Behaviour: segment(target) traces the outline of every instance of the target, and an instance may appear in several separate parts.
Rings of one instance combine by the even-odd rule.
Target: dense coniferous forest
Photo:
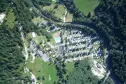
[[[76,69],[67,76],[67,80],[66,84],[110,84],[114,84],[112,80],[113,79],[108,78],[105,82],[106,83],[103,83],[103,80],[98,81],[100,80],[96,77],[98,76],[94,76],[91,71],[91,69],[92,65],[89,64],[92,64],[90,60],[89,59],[85,59],[81,61],[77,61],[74,66],[75,68]]]
[[[70,72],[70,76],[69,74],[68,77],[67,84],[98,84],[99,80],[98,82],[98,78],[93,75],[91,71],[91,67],[89,61],[89,59],[85,59],[85,60],[78,62],[80,63],[75,63],[75,67],[76,65],[75,70],[75,71],[71,73]]]
[[[104,38],[105,44],[108,48],[110,52],[109,56],[110,62],[108,68],[111,70],[112,74],[117,75],[115,76],[123,82],[126,82],[126,65],[126,56],[126,23],[126,0],[100,0],[100,4],[99,5],[95,10],[95,16],[91,17],[88,17],[83,14],[76,8],[74,3],[73,0],[61,0],[66,6],[70,12],[74,14],[74,23],[82,24],[83,25],[87,25],[91,27],[95,30],[96,30],[98,34],[100,34],[101,37]]]
[[[1,12],[5,11],[8,6],[9,5],[7,0],[1,0],[0,3],[0,12]]]
[[[22,73],[23,75],[24,62],[24,58],[21,51],[22,51],[22,42],[20,37],[20,33],[18,29],[18,28],[15,27],[15,29],[13,31],[8,28],[7,26],[3,25],[1,25],[0,28],[0,67],[1,65],[0,70],[0,84],[15,84],[19,82],[21,82],[21,81],[23,77]]]

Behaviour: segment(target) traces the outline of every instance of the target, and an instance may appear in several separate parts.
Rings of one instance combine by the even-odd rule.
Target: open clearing
[[[89,11],[92,15],[94,14],[94,10],[99,4],[99,0],[75,0],[75,4],[78,9],[86,15],[88,15]]]
[[[63,20],[65,14],[66,8],[65,9],[64,5],[58,5],[53,3],[49,6],[44,6],[44,9],[50,12],[55,16],[58,18],[62,19]],[[65,17],[66,18],[66,22],[71,22],[73,17],[72,18],[72,13],[71,15],[68,11]]]
[[[56,72],[55,65],[51,65],[53,64],[49,65],[49,62],[43,62],[41,58],[40,57],[36,57],[35,61],[34,62],[34,63],[29,62],[27,63],[27,67],[28,67],[30,71],[31,69],[31,71],[36,77],[37,79],[39,76],[40,80],[38,80],[38,84],[41,82],[43,83],[41,84],[51,84],[59,79],[58,78],[56,75],[58,73]],[[45,80],[42,80],[42,78],[44,75]]]
[[[66,68],[67,72],[66,75],[69,75],[70,73],[70,72],[74,71],[74,63],[76,62],[69,62],[71,63],[66,63]]]
[[[15,22],[15,16],[13,10],[11,9],[8,13],[7,17],[5,18],[6,22],[5,24],[9,26],[10,28],[14,28]]]

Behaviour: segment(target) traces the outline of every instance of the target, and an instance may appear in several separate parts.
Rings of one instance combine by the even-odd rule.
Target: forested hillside
[[[18,29],[19,28],[16,28],[12,31],[11,29],[4,25],[1,25],[0,28],[0,84],[16,84],[22,80],[23,76],[22,73],[23,75],[24,59],[24,58],[21,51],[22,51],[22,42],[20,38],[20,33]]]
[[[99,80],[98,77],[93,74],[92,73],[91,69],[92,65],[91,66],[92,63],[90,59],[85,59],[83,60],[79,62],[79,61],[75,63],[75,71],[71,72],[70,75],[67,76],[67,83],[65,84],[104,84],[103,81],[104,80]],[[113,84],[113,82],[109,77],[105,82],[105,84]]]
[[[20,33],[19,28],[20,27],[16,24],[12,23],[15,26],[11,28],[7,23],[8,22],[8,18],[6,21],[4,21],[2,25],[0,25],[0,84],[18,84],[22,82],[23,81],[24,81],[25,76],[23,75],[24,71],[23,73],[24,67],[24,57],[21,51],[23,50],[23,47]],[[6,15],[5,20],[7,17],[11,17],[10,19],[9,20],[11,24],[11,19],[12,18],[14,17],[9,16],[13,14],[13,10],[12,12],[11,10],[11,14],[9,14],[10,9],[12,10],[11,8],[10,0],[0,0],[0,13],[5,13]]]
[[[95,10],[95,15],[91,17],[90,14],[86,16],[82,13],[76,8],[74,3],[73,0],[62,0],[64,4],[65,4],[68,9],[68,10],[74,14],[74,23],[76,23],[90,26],[91,27],[98,32],[103,39],[104,37],[105,44],[108,48],[110,52],[109,58],[110,60],[109,67],[107,67],[111,69],[112,74],[116,75],[116,76],[119,80],[120,78],[122,82],[126,82],[126,65],[126,56],[126,23],[126,0],[100,0],[100,4],[99,5]]]
[[[110,0],[112,1],[107,0],[103,0],[103,1],[95,11],[97,18],[95,19],[96,24],[100,26],[101,27],[103,32],[106,32],[106,36],[107,36],[109,40],[109,44],[108,46],[110,49],[110,55],[112,59],[112,63],[111,68],[113,73],[118,76],[118,78],[122,80],[124,82],[126,82],[126,74],[125,76],[126,72],[125,73],[126,69],[126,64],[125,60],[126,62],[126,56],[125,58],[126,54],[126,23],[125,25],[126,19],[126,9],[125,11],[126,7],[126,1],[124,0]]]
[[[81,84],[86,84],[84,83],[89,84],[98,84],[98,80],[99,81],[97,77],[92,74],[91,69],[91,65],[89,64],[91,64],[89,60],[90,59],[86,59],[78,63],[75,63],[76,67],[74,68],[76,68],[74,72],[71,72],[69,76],[68,77],[67,84],[78,84],[76,83]]]
[[[1,0],[0,3],[0,12],[2,12],[6,10],[6,9],[9,5],[7,0]]]

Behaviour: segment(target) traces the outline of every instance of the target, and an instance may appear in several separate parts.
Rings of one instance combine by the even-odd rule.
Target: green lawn
[[[57,16],[59,18],[63,17],[64,13],[65,13],[65,9],[63,5],[59,5],[57,9],[53,10],[55,11],[55,16]]]
[[[58,5],[54,3],[52,3],[52,4],[48,6],[44,6],[44,9],[51,12],[54,16],[63,20],[64,15],[66,10],[68,10],[63,6],[65,5],[60,5],[62,4]],[[66,16],[66,22],[72,22],[73,15],[71,14],[67,11],[68,12]],[[57,6],[56,8],[54,7]]]
[[[15,22],[15,16],[13,10],[14,9],[10,9],[10,11],[8,13],[6,19],[5,17],[6,23],[4,23],[10,27],[10,28],[14,28]]]
[[[99,0],[75,0],[75,4],[78,9],[86,15],[88,15],[89,12],[91,12],[92,16],[94,14],[94,10],[99,4]]]
[[[67,71],[66,75],[69,75],[70,73],[70,72],[74,71],[74,62],[69,62],[71,63],[66,63],[66,69]]]
[[[36,59],[34,63],[29,63],[31,62],[27,63],[27,68],[28,66],[29,70],[32,70],[32,72],[36,77],[40,77],[40,81],[39,79],[38,84],[42,81],[42,84],[54,84],[52,83],[58,80],[58,77],[56,76],[57,72],[55,68],[55,65],[49,65],[49,63],[47,62],[43,62],[41,58],[40,57],[36,57]],[[43,75],[45,78],[45,79],[43,82],[42,79]]]
[[[55,6],[57,5],[53,3],[49,6],[44,6],[44,9],[48,11],[51,11],[54,15],[55,16],[58,18],[62,18],[65,12],[65,9],[63,5],[59,5],[56,9]],[[54,10],[54,8],[55,8],[55,9]]]

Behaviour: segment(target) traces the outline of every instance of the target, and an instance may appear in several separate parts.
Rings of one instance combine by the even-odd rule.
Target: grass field
[[[14,13],[12,9],[10,9],[10,10],[6,18],[5,17],[6,23],[4,23],[10,27],[10,28],[14,28],[15,22],[15,17]]]
[[[55,16],[59,18],[62,18],[65,12],[65,9],[63,5],[59,5],[56,9],[55,6],[57,5],[53,3],[49,6],[45,6],[44,9],[52,12],[54,15]],[[55,9],[54,10],[54,8],[55,8]]]
[[[49,63],[47,62],[43,62],[41,58],[40,57],[36,57],[35,62],[33,63],[29,63],[31,62],[27,63],[27,68],[28,66],[29,70],[33,71],[31,72],[37,77],[35,78],[40,77],[40,81],[39,79],[38,84],[40,84],[41,81],[42,83],[43,84],[54,84],[52,83],[58,80],[58,77],[56,76],[57,72],[55,68],[55,65],[49,65]],[[42,77],[44,76],[45,78],[46,79],[42,81]]]
[[[75,0],[75,4],[78,9],[86,15],[88,15],[89,11],[90,12],[92,16],[94,14],[94,10],[99,4],[99,0]]]
[[[62,21],[66,10],[66,8],[62,5],[58,5],[55,9],[56,4],[53,3],[49,6],[44,6],[44,9],[48,11],[51,11],[54,15],[55,16],[58,18],[62,19]],[[68,12],[66,18],[66,22],[71,22],[73,17],[71,16],[73,15]]]
[[[69,62],[71,63],[66,63],[66,69],[67,71],[66,75],[69,75],[70,73],[70,72],[74,71],[74,62]]]

